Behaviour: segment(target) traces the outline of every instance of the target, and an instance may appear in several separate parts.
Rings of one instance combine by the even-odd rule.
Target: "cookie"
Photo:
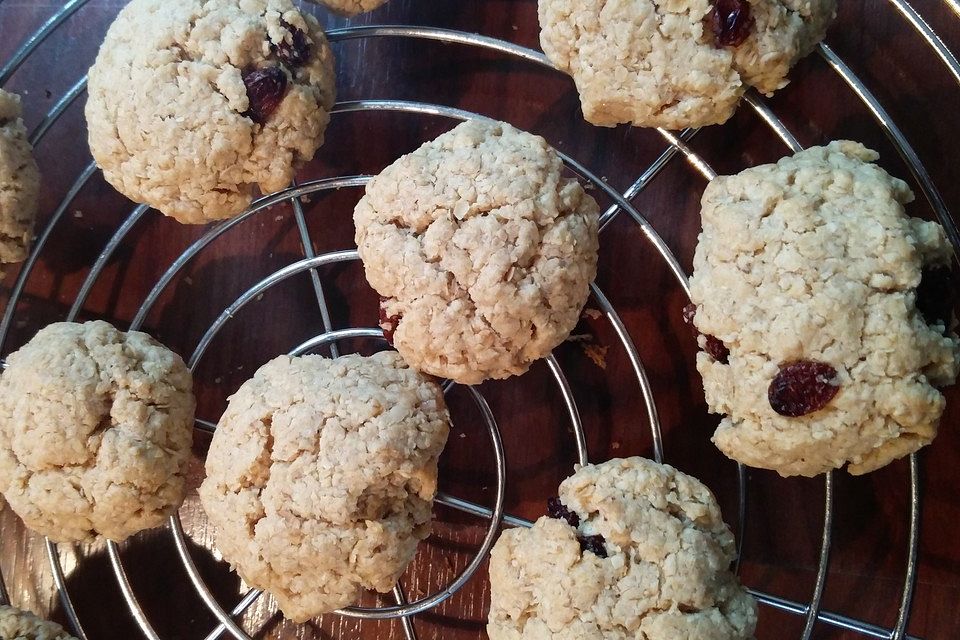
[[[288,187],[298,166],[311,159],[322,142],[334,98],[334,62],[330,47],[316,18],[297,10],[290,0],[264,0],[238,3],[234,0],[134,0],[124,8],[110,28],[89,75],[86,111],[91,152],[107,181],[131,200],[145,203],[184,223],[201,223],[235,216],[251,203],[255,185],[266,194]]]
[[[867,473],[932,442],[945,401],[937,387],[954,383],[958,369],[958,340],[952,329],[950,297],[956,286],[937,282],[949,274],[951,250],[941,225],[906,216],[903,205],[914,199],[908,186],[872,163],[879,155],[856,142],[840,141],[710,182],[702,198],[702,224],[690,285],[701,349],[697,361],[710,411],[725,415],[712,440],[726,455],[745,464],[778,471],[782,475],[814,475],[846,465],[851,474]]]
[[[467,121],[393,163],[367,185],[366,192],[355,208],[356,241],[368,281],[383,299],[382,312],[396,348],[410,365],[426,373],[468,384],[520,374],[566,339],[576,324],[596,273],[598,242],[598,206],[576,180],[564,177],[562,160],[543,139],[500,122]]]
[[[636,126],[681,129],[725,122],[732,116],[743,93],[751,86],[768,95],[786,85],[789,69],[821,41],[835,13],[836,0],[685,0],[677,3],[660,0],[539,0],[540,41],[544,52],[556,67],[572,76],[579,91],[584,118],[595,125],[610,126],[628,122]]]
[[[266,364],[232,396],[215,432],[206,462],[207,477],[200,488],[201,503],[216,531],[216,546],[247,583],[272,593],[286,617],[299,622],[353,603],[365,588],[388,593],[414,556],[419,542],[430,534],[433,497],[436,491],[438,458],[449,433],[449,418],[439,386],[408,367],[396,352],[382,352],[368,358],[350,354],[333,360],[313,355],[296,358],[281,356]]]
[[[180,357],[142,332],[121,332],[102,320],[82,324],[62,322],[49,325],[7,359],[7,368],[0,379],[0,492],[29,528],[58,542],[89,540],[99,535],[118,542],[141,530],[158,526],[181,505],[185,492],[185,473],[191,447],[194,410],[191,375]]]
[[[695,638],[699,640],[743,640],[751,638],[757,621],[756,602],[739,584],[729,568],[736,555],[735,539],[723,521],[715,498],[701,482],[668,466],[637,457],[582,466],[559,486],[559,497],[549,503],[550,516],[541,517],[531,528],[506,530],[494,546],[490,561],[491,603],[487,631],[491,640],[606,640]]]
[[[321,4],[333,11],[339,14],[350,17],[363,13],[372,11],[384,4],[388,0],[309,0],[316,4]]]
[[[33,235],[33,229],[37,210],[39,190],[39,172],[21,115],[22,111],[19,96],[0,89],[0,263],[19,262],[26,258]]]
[[[29,612],[20,610],[10,606],[0,605],[0,640],[78,640],[66,632],[60,625],[42,619]]]

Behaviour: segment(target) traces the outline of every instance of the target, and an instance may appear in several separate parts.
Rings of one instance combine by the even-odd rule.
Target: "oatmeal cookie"
[[[213,437],[206,463],[207,477],[200,489],[200,499],[216,533],[217,547],[247,583],[272,593],[286,617],[299,622],[353,603],[363,587],[388,593],[413,557],[419,542],[430,534],[433,497],[436,491],[438,458],[448,436],[449,418],[439,386],[408,367],[396,352],[382,352],[368,358],[350,355],[331,360],[319,356],[279,357],[265,365],[233,395]]]
[[[342,15],[350,17],[363,13],[372,11],[384,4],[388,0],[308,0],[311,2],[324,5],[333,11]]]
[[[383,315],[391,320],[394,344],[408,363],[419,370],[466,384],[521,374],[565,340],[576,324],[596,273],[598,242],[598,206],[576,180],[563,177],[561,157],[542,139],[501,122],[467,121],[393,163],[367,185],[366,193],[355,208],[356,240],[368,282],[383,298]]]
[[[742,94],[751,86],[768,95],[788,84],[786,77],[792,65],[811,51],[822,38],[835,13],[836,0],[686,0],[674,3],[658,0],[539,0],[540,42],[545,53],[557,68],[571,75],[577,85],[585,118],[593,124],[610,127],[625,122],[638,126],[678,129],[725,122],[734,112]]]
[[[251,201],[256,184],[264,194],[287,187],[299,165],[311,159],[322,142],[334,98],[334,67],[331,49],[317,20],[295,8],[291,0],[259,0],[238,3],[234,0],[134,0],[123,9],[111,27],[90,72],[86,110],[90,148],[107,181],[127,197],[150,205],[184,223],[202,223],[239,214]]]
[[[948,284],[939,291],[925,291],[948,273],[952,253],[941,225],[906,216],[903,205],[914,197],[906,184],[872,163],[879,155],[855,142],[839,141],[730,176],[714,179],[703,194],[701,232],[690,283],[702,351],[696,358],[710,411],[724,415],[713,441],[728,456],[750,466],[773,469],[784,475],[814,475],[845,466],[853,475],[872,471],[933,441],[945,400],[936,387],[954,383],[958,369],[958,345],[949,308],[936,308],[954,287]]]
[[[559,498],[550,501],[550,517],[542,517],[529,529],[505,530],[493,549],[490,562],[491,606],[487,630],[491,640],[606,640],[695,638],[699,640],[744,640],[752,637],[757,618],[755,601],[738,583],[730,568],[736,552],[734,537],[723,521],[715,498],[701,482],[670,467],[637,457],[581,467],[560,485]]]
[[[0,640],[78,640],[66,632],[59,624],[44,620],[31,613],[10,606],[0,605]]]
[[[29,528],[58,542],[87,540],[99,535],[118,542],[139,531],[159,525],[181,505],[185,492],[185,471],[190,454],[195,403],[192,393],[192,376],[180,357],[142,332],[121,332],[102,320],[82,324],[63,322],[44,327],[23,347],[9,356],[0,384],[0,492]]]
[[[39,172],[21,115],[20,96],[0,89],[0,263],[19,262],[26,258],[33,234],[34,221],[36,216],[39,191]]]

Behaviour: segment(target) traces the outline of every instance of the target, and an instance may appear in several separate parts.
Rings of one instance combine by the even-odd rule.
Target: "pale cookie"
[[[342,15],[350,17],[363,13],[372,11],[384,4],[388,0],[310,0],[310,2],[323,5],[335,12]]]
[[[491,640],[678,640],[743,640],[751,638],[757,621],[756,602],[740,585],[729,568],[736,555],[735,539],[723,521],[715,498],[701,482],[670,467],[637,457],[581,467],[559,486],[559,499],[550,500],[551,517],[542,517],[529,529],[516,528],[505,531],[494,547],[490,559],[491,605],[487,630]]]
[[[367,185],[366,193],[355,208],[356,240],[368,282],[385,299],[381,305],[396,347],[410,365],[424,372],[466,384],[521,374],[565,340],[576,324],[596,273],[598,242],[598,206],[575,179],[563,177],[563,161],[544,139],[499,122],[467,121],[393,163]]]
[[[127,197],[149,205],[184,223],[202,223],[240,214],[251,202],[256,184],[264,194],[288,187],[298,166],[311,159],[322,142],[334,98],[334,64],[330,47],[316,18],[297,10],[290,0],[134,0],[124,8],[110,28],[90,73],[86,111],[91,151],[108,182]]]
[[[21,115],[20,97],[0,89],[0,263],[19,262],[26,258],[33,234],[33,228],[37,210],[39,190],[39,172]]]
[[[0,640],[78,640],[66,632],[59,624],[44,620],[29,612],[5,605],[0,605]]]
[[[26,345],[8,357],[6,369],[0,379],[0,492],[28,527],[59,542],[87,540],[99,535],[118,542],[141,530],[158,526],[181,505],[185,492],[185,472],[191,448],[195,401],[192,392],[192,377],[180,357],[142,332],[121,332],[102,320],[80,324],[63,322],[46,326]]]
[[[296,358],[281,356],[266,364],[232,396],[215,432],[206,462],[207,477],[200,488],[200,498],[211,523],[216,527],[216,546],[247,583],[272,593],[286,617],[299,622],[353,603],[364,588],[388,593],[414,556],[419,542],[430,534],[433,497],[436,491],[438,458],[449,434],[449,418],[439,386],[408,367],[396,352],[382,352],[368,358],[350,354],[333,360],[313,355]]]
[[[906,184],[872,163],[879,155],[857,143],[842,140],[710,182],[702,198],[702,231],[690,284],[702,349],[697,359],[710,411],[725,414],[713,440],[727,456],[751,466],[773,469],[784,475],[814,475],[846,465],[852,475],[872,471],[933,441],[945,400],[936,387],[955,382],[960,348],[951,327],[949,300],[953,287],[945,283],[940,291],[929,290],[948,273],[951,251],[941,225],[906,216],[903,205],[914,198]]]
[[[835,13],[836,0],[670,0],[539,0],[540,41],[545,54],[558,69],[572,75],[579,92],[584,116],[591,123],[607,127],[627,122],[637,126],[677,129],[722,123],[732,116],[743,93],[751,86],[768,95],[788,84],[786,77],[792,65],[810,52],[822,38]]]

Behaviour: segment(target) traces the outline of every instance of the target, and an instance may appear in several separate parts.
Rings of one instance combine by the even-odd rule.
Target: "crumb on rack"
[[[585,343],[581,345],[586,356],[600,368],[604,370],[607,368],[606,357],[609,347],[591,343],[589,344]]]

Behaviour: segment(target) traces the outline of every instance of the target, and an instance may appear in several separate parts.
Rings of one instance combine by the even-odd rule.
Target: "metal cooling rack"
[[[303,210],[303,197],[336,189],[362,189],[371,176],[347,176],[306,182],[260,199],[239,217],[215,225],[178,256],[144,299],[129,328],[137,329],[176,275],[212,241],[273,205],[290,201],[305,257],[275,272],[241,294],[210,326],[187,362],[194,369],[217,334],[239,310],[273,286],[297,274],[309,273],[325,331],[290,351],[293,356],[326,346],[336,355],[338,341],[351,338],[383,339],[380,328],[333,328],[318,268],[358,260],[355,249],[315,255]],[[890,629],[820,609],[828,574],[834,513],[834,485],[832,473],[825,476],[824,524],[815,585],[807,604],[751,589],[760,604],[805,618],[802,639],[809,639],[818,623],[844,629],[869,638],[905,639],[916,577],[920,527],[919,463],[915,453],[910,456],[910,486],[909,539],[900,606],[894,627]],[[507,470],[497,422],[484,397],[476,388],[466,387],[488,429],[495,460],[496,488],[492,508],[440,492],[437,503],[489,521],[477,554],[457,578],[445,588],[414,602],[408,602],[400,583],[392,590],[396,605],[374,608],[348,607],[337,614],[365,619],[400,619],[407,639],[416,640],[414,616],[443,602],[469,581],[490,551],[500,526],[530,527],[532,522],[503,512]],[[608,196],[614,202],[600,217],[601,232],[617,216],[626,215],[639,226],[647,243],[661,256],[680,286],[688,294],[687,277],[673,254],[644,216],[629,203],[678,155],[707,180],[717,176],[711,166],[686,145],[698,132],[690,129],[677,134],[659,129],[670,146],[621,194],[577,161],[561,152],[565,166]],[[869,89],[827,44],[821,44],[816,52],[859,97],[905,161],[956,250],[960,250],[960,235],[943,199],[907,138]],[[369,38],[402,38],[428,40],[483,49],[552,69],[544,54],[495,38],[438,28],[407,26],[370,26],[328,30],[330,42]],[[205,637],[210,640],[226,636],[246,640],[257,633],[243,629],[236,619],[263,594],[251,589],[236,603],[221,604],[204,582],[188,548],[187,539],[178,516],[172,516],[167,526],[195,591],[219,622]],[[0,324],[0,352],[8,336],[26,283],[54,228],[97,170],[91,162],[75,180],[40,232],[12,290]],[[639,355],[620,317],[599,287],[592,284],[592,302],[599,307],[617,337],[629,361],[645,406],[652,433],[654,458],[661,463],[664,458],[660,425],[653,393]],[[338,103],[331,113],[390,111],[443,117],[455,121],[486,116],[441,105],[413,101],[365,100]],[[114,252],[147,213],[148,207],[141,205],[132,210],[95,260],[65,319],[74,320]],[[70,0],[25,41],[0,70],[0,88],[39,46],[89,1]],[[942,60],[950,74],[960,84],[960,62],[906,0],[887,0]],[[132,588],[117,545],[109,541],[107,548],[113,572],[131,613],[145,638],[160,640]],[[578,463],[587,463],[586,437],[571,387],[558,361],[551,355],[546,362],[561,394],[572,427]],[[61,604],[74,634],[82,640],[88,640],[73,605],[56,544],[46,540],[46,552]],[[64,112],[85,92],[87,76],[83,76],[54,105],[29,136],[34,147],[40,144]],[[793,153],[803,147],[757,93],[750,91],[744,100]],[[747,479],[744,467],[738,466],[739,526],[745,522]],[[212,432],[216,424],[197,418],[196,429]],[[0,604],[11,601],[0,574]],[[960,0],[944,0],[959,19]]]

